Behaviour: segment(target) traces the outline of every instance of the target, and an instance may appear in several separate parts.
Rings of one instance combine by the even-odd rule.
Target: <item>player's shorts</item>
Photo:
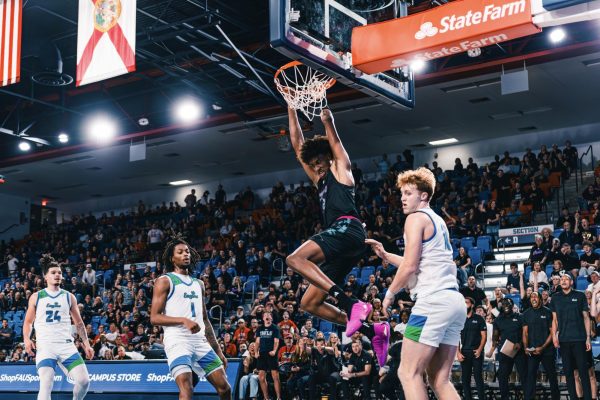
[[[312,236],[310,239],[319,245],[323,252],[325,257],[325,261],[320,267],[323,272],[337,285],[343,285],[347,275],[362,257],[366,250],[366,246],[364,242],[366,238],[366,234],[365,229],[358,218],[342,217],[335,221],[330,227],[319,233]]]
[[[257,361],[257,370],[262,371],[269,371],[278,370],[278,365],[277,356],[272,356],[267,353],[268,354],[265,354],[261,352]]]
[[[50,367],[54,370],[59,362],[68,373],[69,372],[78,365],[84,365],[84,361],[77,349],[73,343],[38,343],[36,349],[36,369],[43,367]]]
[[[179,341],[175,340],[164,347],[170,372],[173,378],[182,373],[195,372],[199,377],[208,376],[216,370],[223,367],[223,363],[207,341],[192,341],[183,339]]]
[[[463,296],[456,289],[445,289],[417,299],[412,311],[405,331],[404,338],[408,339],[434,347],[438,347],[442,344],[458,346],[460,339],[460,334],[466,319],[466,309]]]

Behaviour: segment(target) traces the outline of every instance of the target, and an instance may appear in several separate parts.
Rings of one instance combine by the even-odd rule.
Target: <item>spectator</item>
[[[352,354],[348,363],[347,371],[342,370],[339,375],[342,378],[341,383],[341,388],[344,399],[350,399],[350,383],[362,388],[363,399],[370,399],[371,395],[370,391],[371,387],[371,372],[374,363],[373,358],[370,354],[363,350],[362,341],[358,340],[352,342]],[[336,396],[332,392],[332,397],[336,399]]]
[[[243,319],[239,319],[237,322],[237,328],[233,334],[233,339],[238,346],[249,341],[249,335],[251,330],[246,325],[246,321]]]
[[[218,189],[215,193],[215,207],[219,207],[224,205],[226,201],[226,193],[224,190],[222,185],[218,185]]]
[[[244,355],[243,364],[243,375],[240,380],[239,387],[239,400],[243,400],[246,399],[246,393],[249,386],[249,396],[250,400],[257,400],[259,385],[259,380],[256,367],[257,362],[256,359],[256,344],[252,342],[248,346],[248,353]]]
[[[11,254],[10,253],[7,257],[7,261],[9,277],[11,277],[15,275],[19,265],[19,260]]]
[[[576,278],[578,274],[580,266],[580,262],[578,256],[572,252],[570,243],[563,243],[561,247],[561,252],[558,256],[565,270],[570,273]]]
[[[82,278],[82,284],[84,292],[93,296],[95,296],[96,290],[96,271],[92,268],[92,264],[88,263],[86,265],[86,269],[83,273]]]
[[[7,318],[2,320],[2,325],[0,328],[0,350],[8,350],[12,348],[14,340],[14,333],[13,328],[9,327]]]
[[[159,252],[162,248],[162,243],[164,238],[164,234],[162,230],[158,228],[157,223],[153,223],[151,228],[148,232],[148,237],[147,242],[149,245],[149,249],[154,252]]]
[[[185,205],[188,210],[192,210],[195,208],[197,199],[195,193],[196,193],[195,189],[192,189],[190,194],[187,195],[184,200]]]
[[[483,305],[488,306],[489,301],[487,297],[482,289],[476,286],[476,278],[473,276],[469,276],[467,282],[467,286],[461,288],[460,293],[465,297],[473,298],[475,306]]]
[[[578,225],[578,219],[576,219],[576,223],[574,231],[576,238],[575,240],[577,244],[581,246],[583,242],[588,242],[594,247],[597,242],[597,238],[594,232],[590,228],[589,221],[584,217]]]
[[[487,340],[487,328],[484,318],[474,312],[474,300],[466,296],[465,301],[467,309],[467,318],[463,329],[461,332],[461,339],[457,355],[457,359],[461,364],[463,392],[464,399],[471,400],[471,377],[473,373],[476,384],[479,399],[485,399],[485,395],[483,379],[483,362],[484,356],[483,352],[485,344]]]
[[[535,292],[537,292],[537,289],[540,288],[549,289],[549,284],[548,279],[546,273],[542,270],[541,265],[539,261],[535,261],[533,264],[532,270],[529,276],[529,284],[533,287]]]
[[[562,290],[554,294],[550,303],[550,309],[553,315],[552,334],[554,346],[560,349],[564,373],[566,377],[568,390],[570,398],[578,398],[575,386],[574,370],[587,371],[586,350],[591,349],[590,338],[590,323],[588,313],[589,309],[585,295],[580,292],[573,290],[573,276],[568,273],[562,276],[560,281]],[[588,400],[592,399],[591,387],[588,373],[582,373],[579,377],[581,381],[584,399]]]
[[[279,376],[277,358],[277,350],[279,346],[279,329],[272,324],[273,318],[270,313],[264,312],[263,317],[264,325],[257,331],[256,342],[256,346],[258,350],[257,359],[258,357],[257,367],[259,374],[259,382],[265,399],[270,399],[266,377],[266,373],[270,371],[273,379],[277,399],[281,399],[281,386]]]
[[[541,297],[537,292],[533,292],[531,296],[532,307],[523,314],[523,346],[527,355],[527,378],[524,386],[525,398],[530,399],[534,399],[536,390],[537,372],[541,362],[548,376],[552,400],[559,400],[560,396],[556,371],[555,360],[555,349],[552,342],[552,314],[550,310],[542,305]]]
[[[387,158],[387,154],[384,153],[380,161],[373,160],[374,165],[377,167],[378,173],[378,179],[382,179],[385,178],[390,168],[390,164]]]
[[[493,339],[492,349],[487,353],[487,357],[491,357],[496,349],[502,350],[506,341],[508,341],[508,349],[497,352],[497,359],[499,363],[498,376],[498,380],[500,391],[500,396],[504,399],[509,397],[509,377],[515,364],[519,375],[521,382],[526,382],[526,361],[524,352],[522,346],[522,318],[520,314],[515,314],[513,310],[514,304],[511,299],[507,298],[501,302],[501,314],[494,320]]]
[[[472,261],[468,254],[467,250],[462,246],[459,248],[459,252],[455,258],[454,261],[457,266],[457,277],[459,281],[459,286],[461,287],[467,284],[468,276],[472,275],[474,271],[472,264]]]
[[[531,265],[536,261],[540,262],[544,265],[544,260],[546,257],[546,247],[542,235],[536,234],[534,238],[535,242],[532,246],[528,260],[526,261],[526,265]]]
[[[520,280],[521,278],[518,269],[518,265],[514,262],[510,262],[510,272],[507,278],[506,288],[511,294],[515,294],[520,292]]]

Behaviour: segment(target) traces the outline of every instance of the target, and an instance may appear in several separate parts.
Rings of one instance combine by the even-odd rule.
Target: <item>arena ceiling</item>
[[[71,134],[69,146],[36,147],[28,154],[19,153],[15,138],[0,133],[0,172],[9,180],[0,191],[37,198],[46,197],[66,202],[137,191],[152,190],[173,179],[185,175],[197,183],[296,167],[293,156],[279,151],[272,137],[285,122],[281,100],[264,89],[252,70],[270,85],[276,68],[289,61],[268,46],[268,2],[264,0],[247,1],[201,0],[137,0],[137,72],[75,89],[74,84],[59,88],[40,86],[29,79],[49,61],[47,49],[55,45],[61,51],[65,74],[75,76],[77,0],[51,1],[26,0],[23,15],[22,74],[21,83],[0,89],[0,125],[15,132],[34,122],[27,134],[52,141],[61,130]],[[568,39],[559,45],[551,45],[545,33],[486,48],[479,58],[457,55],[432,62],[417,80],[417,108],[408,113],[376,104],[372,99],[338,84],[330,95],[340,132],[353,158],[368,157],[445,137],[456,137],[462,142],[589,123],[600,122],[597,106],[600,101],[600,22],[593,21],[568,26]],[[83,116],[98,109],[119,117],[121,135],[114,146],[101,149],[90,147],[81,135]],[[193,94],[204,101],[208,116],[192,129],[172,125],[169,106],[181,94]],[[522,68],[524,61],[529,71],[530,91],[501,97],[498,83],[502,64],[507,71]],[[128,163],[128,145],[145,139],[150,146],[147,161]],[[435,4],[418,0],[410,12],[422,11]],[[252,69],[239,56],[227,39],[243,52]],[[150,125],[143,127],[138,124],[139,118],[148,118]],[[217,23],[227,38],[216,27]]]

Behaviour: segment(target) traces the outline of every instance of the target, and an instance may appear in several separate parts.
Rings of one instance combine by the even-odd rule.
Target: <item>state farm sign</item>
[[[366,73],[371,74],[406,65],[416,59],[428,60],[442,57],[536,33],[541,30],[532,23],[531,7],[529,0],[462,0],[406,17],[354,28],[352,35],[352,58],[354,67]]]

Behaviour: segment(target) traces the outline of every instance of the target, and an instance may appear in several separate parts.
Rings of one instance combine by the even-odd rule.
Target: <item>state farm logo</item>
[[[432,37],[438,33],[438,28],[433,26],[434,25],[430,22],[426,22],[421,25],[420,30],[415,33],[415,39],[420,40],[424,39],[426,37]]]
[[[455,14],[443,16],[439,22],[440,28],[436,27],[432,22],[424,22],[414,36],[418,40],[422,40],[426,38],[452,31],[456,31],[493,21],[514,16],[521,13],[525,12],[526,8],[526,0],[519,0],[509,3],[505,3],[501,5],[489,4],[484,7],[483,10],[469,10],[465,13],[460,15]]]

